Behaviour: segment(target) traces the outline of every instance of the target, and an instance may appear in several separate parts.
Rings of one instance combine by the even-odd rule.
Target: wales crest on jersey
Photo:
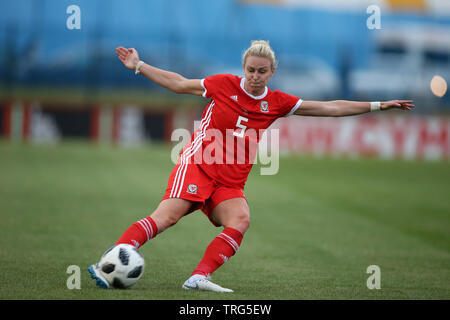
[[[197,185],[193,184],[189,184],[187,190],[188,193],[195,194],[197,193],[197,189],[198,189]]]

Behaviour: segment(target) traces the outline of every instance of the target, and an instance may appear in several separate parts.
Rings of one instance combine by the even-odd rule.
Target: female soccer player
[[[159,69],[143,62],[134,48],[127,49],[119,46],[116,50],[119,59],[127,68],[176,93],[196,95],[211,99],[203,113],[200,127],[193,135],[191,140],[184,148],[169,178],[166,193],[156,209],[150,216],[136,222],[125,231],[116,244],[127,243],[139,248],[146,242],[176,223],[185,215],[198,209],[202,210],[214,225],[224,227],[221,233],[213,239],[207,248],[202,259],[182,287],[188,290],[195,289],[222,292],[232,292],[232,290],[221,287],[210,280],[210,275],[232,256],[236,253],[250,224],[250,212],[243,190],[248,175],[252,167],[250,149],[241,142],[259,142],[261,129],[265,129],[278,118],[291,115],[310,116],[344,116],[357,115],[376,110],[387,110],[393,108],[409,110],[415,106],[408,100],[395,100],[383,102],[358,102],[341,100],[324,102],[318,101],[305,101],[298,97],[275,90],[271,91],[267,86],[276,69],[275,55],[267,41],[253,41],[243,55],[242,60],[245,77],[241,78],[237,76],[226,74],[213,75],[204,79],[187,79],[176,73]],[[108,283],[103,279],[98,264],[88,268],[100,287],[109,287]],[[203,159],[202,150],[208,150],[209,145],[209,150],[214,149],[212,159]],[[244,150],[245,161],[238,161],[238,150]],[[215,139],[210,139],[210,132],[215,132]],[[257,135],[246,135],[252,131]]]

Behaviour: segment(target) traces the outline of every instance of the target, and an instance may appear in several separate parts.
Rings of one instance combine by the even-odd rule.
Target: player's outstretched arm
[[[405,110],[410,110],[415,107],[411,100],[395,100],[380,102],[362,102],[342,100],[336,100],[334,101],[303,101],[301,106],[293,113],[297,115],[310,116],[325,116],[336,117],[356,115],[361,114],[374,110],[386,110],[394,108]]]
[[[141,63],[139,67],[139,73],[154,82],[176,93],[185,94],[202,95],[204,91],[200,79],[187,79],[179,74],[154,67],[145,63]],[[138,53],[134,48],[117,47],[116,52],[119,59],[128,69],[135,70],[140,61]]]

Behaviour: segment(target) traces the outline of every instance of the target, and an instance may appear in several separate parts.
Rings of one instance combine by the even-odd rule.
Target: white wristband
[[[371,112],[374,111],[380,110],[381,106],[381,102],[377,101],[378,102],[370,102],[370,110]]]
[[[135,68],[135,72],[136,76],[138,74],[140,74],[140,70],[141,66],[145,63],[143,61],[139,61],[136,66]]]

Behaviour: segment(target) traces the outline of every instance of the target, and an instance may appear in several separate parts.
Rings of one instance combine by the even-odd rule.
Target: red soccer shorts
[[[233,198],[242,198],[246,199],[243,193],[243,190],[238,187],[232,187],[221,184],[211,178],[196,164],[178,164],[174,168],[171,173],[165,195],[162,200],[173,198],[179,198],[194,202],[191,208],[187,214],[191,213],[196,210],[201,209],[213,224],[218,227],[219,225],[214,222],[211,215],[214,208],[221,202]]]

